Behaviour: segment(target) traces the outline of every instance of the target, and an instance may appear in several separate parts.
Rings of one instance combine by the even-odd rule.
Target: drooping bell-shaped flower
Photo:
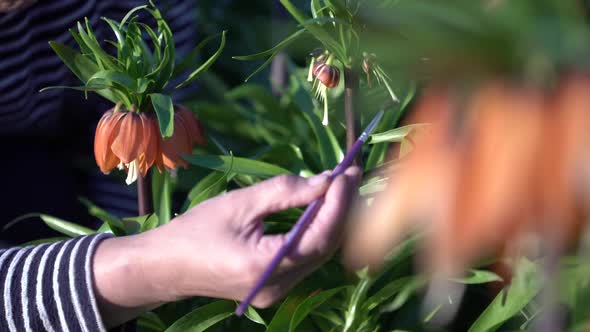
[[[116,108],[104,113],[96,129],[94,145],[95,159],[102,172],[106,174],[116,167],[126,170],[128,175],[126,180],[127,184],[133,183],[139,174],[145,175],[150,167],[160,159],[159,150],[158,128],[154,118],[144,113],[138,113],[130,111],[120,111]],[[161,166],[161,160],[157,163]]]
[[[339,83],[340,77],[340,72],[337,67],[328,63],[331,60],[325,60],[322,58],[315,59],[313,57],[310,66],[310,75],[312,74],[314,78],[315,76],[314,85],[315,92],[318,99],[323,102],[324,107],[324,111],[322,123],[324,126],[328,126],[328,89],[336,87]]]
[[[168,139],[162,139],[155,114],[151,113],[138,113],[131,111],[122,111],[117,107],[104,113],[96,129],[94,146],[95,158],[102,172],[107,174],[116,167],[127,172],[126,184],[132,184],[140,174],[145,177],[150,167],[154,166],[161,172],[164,167],[168,170],[173,170],[179,166],[188,167],[187,162],[182,158],[183,154],[191,155],[193,143],[202,145],[206,144],[201,126],[191,111],[182,106],[175,106],[174,131],[172,136]]]
[[[175,106],[174,125],[174,132],[172,137],[162,141],[161,145],[163,165],[169,170],[177,168],[179,165],[187,169],[188,165],[187,162],[183,159],[182,154],[190,155],[192,152],[192,147],[194,143],[201,145],[207,144],[204,138],[203,131],[198,121],[195,117],[193,113],[183,106]]]
[[[339,82],[340,76],[340,72],[337,67],[323,62],[313,64],[313,75],[328,88],[333,88],[337,86]]]

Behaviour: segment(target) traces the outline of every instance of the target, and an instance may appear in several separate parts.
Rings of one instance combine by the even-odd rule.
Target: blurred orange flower
[[[346,253],[354,265],[378,265],[403,235],[418,225],[426,226],[427,236],[424,267],[428,270],[454,275],[483,255],[513,252],[524,245],[523,239],[533,234],[543,239],[544,249],[561,252],[576,244],[583,224],[583,216],[589,213],[590,154],[590,75],[564,75],[554,90],[503,81],[487,82],[475,89],[466,99],[444,88],[431,88],[419,102],[413,114],[416,122],[432,122],[429,132],[416,141],[416,149],[402,160],[403,168],[389,172],[389,185],[370,207],[362,211],[352,229]]]

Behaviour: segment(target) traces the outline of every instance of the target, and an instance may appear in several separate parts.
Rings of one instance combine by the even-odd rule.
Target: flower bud
[[[332,88],[337,86],[339,82],[340,77],[340,73],[338,68],[332,65],[324,63],[315,63],[313,69],[313,75],[328,88]]]

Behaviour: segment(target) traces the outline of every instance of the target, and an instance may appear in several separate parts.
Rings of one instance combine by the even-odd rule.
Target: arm
[[[96,251],[93,262],[94,284],[98,305],[107,326],[113,326],[135,317],[143,311],[164,303],[194,296],[203,296],[241,300],[248,292],[283,242],[285,235],[264,235],[262,220],[266,215],[293,207],[304,206],[327,191],[325,203],[301,240],[295,253],[283,263],[268,284],[252,303],[257,307],[266,307],[286,294],[288,290],[328,259],[339,246],[343,219],[357,184],[359,172],[358,168],[351,168],[330,185],[326,174],[309,179],[292,176],[280,176],[251,187],[240,189],[204,202],[160,228],[134,236],[111,238],[101,242]]]
[[[63,331],[66,325],[70,331],[86,330],[91,331],[100,331],[104,328],[94,296],[94,290],[92,286],[91,255],[99,242],[110,236],[106,234],[81,237],[56,243],[22,248],[11,248],[0,253],[0,289],[2,297],[0,299],[0,331]]]

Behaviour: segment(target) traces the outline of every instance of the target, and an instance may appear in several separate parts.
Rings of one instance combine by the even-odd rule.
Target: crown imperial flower
[[[95,133],[94,150],[96,162],[103,173],[107,174],[115,168],[124,169],[127,173],[126,183],[131,184],[136,180],[139,174],[145,176],[150,167],[155,166],[161,172],[163,167],[169,170],[175,169],[179,166],[188,167],[187,163],[182,158],[182,154],[191,154],[194,142],[201,145],[206,144],[200,124],[191,111],[184,107],[178,105],[174,117],[175,132],[170,139],[163,140],[159,134],[157,119],[150,113],[137,113],[133,111],[120,111],[120,105],[104,113],[99,122]]]

